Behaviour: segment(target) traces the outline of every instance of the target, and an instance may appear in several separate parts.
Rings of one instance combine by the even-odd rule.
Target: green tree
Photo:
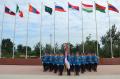
[[[116,30],[118,29],[116,27],[114,24],[111,29],[108,31],[107,31],[105,35],[101,37],[101,41],[103,45],[102,50],[102,56],[105,57],[111,57],[111,52],[110,54],[111,50],[110,52],[111,47],[109,46],[111,46],[110,39],[110,31],[111,33],[112,41],[113,53],[114,57],[119,57],[120,55],[120,32]]]
[[[9,53],[9,54],[12,53],[13,47],[13,42],[9,39],[3,39],[2,42],[2,53],[6,53],[4,54]]]

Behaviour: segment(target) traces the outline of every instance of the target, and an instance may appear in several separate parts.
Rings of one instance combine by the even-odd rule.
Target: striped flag
[[[65,52],[65,65],[67,69],[70,69],[70,64],[67,58],[68,54],[68,44],[66,42],[64,46]]]
[[[76,6],[70,3],[68,3],[68,8],[72,8],[71,9],[79,11],[79,6]]]
[[[66,12],[63,7],[56,5],[55,6],[55,11],[64,12]]]
[[[109,10],[119,13],[119,10],[111,4],[108,3],[108,10]]]
[[[93,5],[85,4],[82,3],[82,10],[88,12],[89,13],[93,12]]]

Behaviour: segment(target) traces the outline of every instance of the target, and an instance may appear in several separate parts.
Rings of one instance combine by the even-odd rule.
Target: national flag
[[[47,6],[45,6],[45,12],[47,12],[51,15],[53,10],[51,10],[53,9]]]
[[[66,12],[63,7],[56,5],[55,6],[55,11],[64,12]]]
[[[108,10],[109,10],[119,13],[119,10],[111,4],[108,3]]]
[[[93,12],[93,5],[85,4],[82,3],[82,10],[88,12],[89,13]]]
[[[68,54],[68,49],[69,51],[68,47],[68,43],[65,43],[64,47],[65,51],[65,65],[67,69],[70,69],[70,64],[67,58]]]
[[[16,13],[19,13],[19,16],[22,17],[23,17],[23,13],[20,9],[18,5],[17,5],[16,9]]]
[[[29,4],[29,12],[35,13],[36,14],[40,14],[40,12],[35,8],[33,6]]]
[[[71,5],[73,4],[68,3],[68,8],[75,9],[73,10],[78,10],[79,12],[79,6]]]
[[[105,10],[107,8],[96,3],[95,4],[96,10],[100,11],[101,12],[105,13]]]
[[[6,6],[5,7],[5,13],[15,16],[16,14],[12,11]]]

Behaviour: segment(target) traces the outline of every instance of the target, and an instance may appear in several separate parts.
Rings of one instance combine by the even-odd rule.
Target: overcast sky
[[[53,31],[54,19],[53,21],[54,14],[50,15],[44,11],[44,5],[42,11],[41,9],[41,2],[42,0],[1,0],[0,3],[0,27],[2,24],[2,20],[4,9],[4,4],[9,7],[12,11],[15,11],[16,9],[16,4],[18,4],[20,8],[23,12],[25,17],[21,18],[17,15],[16,18],[16,36],[15,41],[16,45],[21,44],[25,45],[26,39],[26,29],[27,25],[28,9],[28,2],[42,13],[43,21],[42,19],[43,24],[42,29],[42,42],[43,44],[50,43],[50,35],[51,33],[53,38]],[[81,43],[82,39],[81,22],[81,16],[80,11],[70,10],[69,13],[70,36],[70,41],[72,44]],[[39,41],[40,35],[41,14],[39,15],[35,15],[37,14],[30,13],[29,15],[28,34],[28,45],[32,47]],[[68,12],[63,13],[59,12],[56,12],[56,21],[55,19],[56,27],[56,41],[59,45],[65,42],[67,42],[67,32],[68,16],[67,18]],[[96,37],[96,29],[94,17],[94,11],[93,13],[89,13],[83,12],[83,18],[84,36],[84,41],[88,35],[91,34],[93,40],[94,39],[95,41]],[[97,21],[98,29],[98,31],[99,43],[100,41],[101,36],[103,36],[109,28],[108,24],[108,20],[107,9],[105,14],[98,11],[96,11]],[[4,22],[3,27],[3,38],[10,38],[13,40],[14,25],[15,21],[15,17],[7,14],[5,14]],[[54,8],[54,1],[59,5],[62,6],[67,12],[67,3],[68,1],[72,4],[81,6],[80,5],[81,0],[43,0],[44,1],[43,4],[48,6],[52,8]],[[117,27],[120,32],[120,13],[117,13],[110,11],[110,15],[111,25],[116,24]],[[94,4],[94,1],[97,3],[107,7],[107,0],[86,0],[82,0],[83,3],[90,4]],[[120,0],[109,0],[109,3],[113,4],[120,12]],[[0,28],[0,33],[1,31],[1,26]],[[52,38],[52,42],[53,44],[53,40]]]

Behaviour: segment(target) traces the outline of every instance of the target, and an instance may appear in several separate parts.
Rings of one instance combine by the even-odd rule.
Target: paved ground
[[[32,66],[16,65],[0,65],[0,79],[44,79],[42,78],[47,79],[120,79],[120,65],[102,65],[98,66],[98,72],[87,72],[83,74],[78,75],[80,76],[75,76],[73,72],[72,75],[71,77],[70,75],[70,77],[66,75],[66,72],[64,72],[64,75],[62,77],[57,75],[58,74],[55,74],[51,72],[43,72],[42,67],[43,66]]]

